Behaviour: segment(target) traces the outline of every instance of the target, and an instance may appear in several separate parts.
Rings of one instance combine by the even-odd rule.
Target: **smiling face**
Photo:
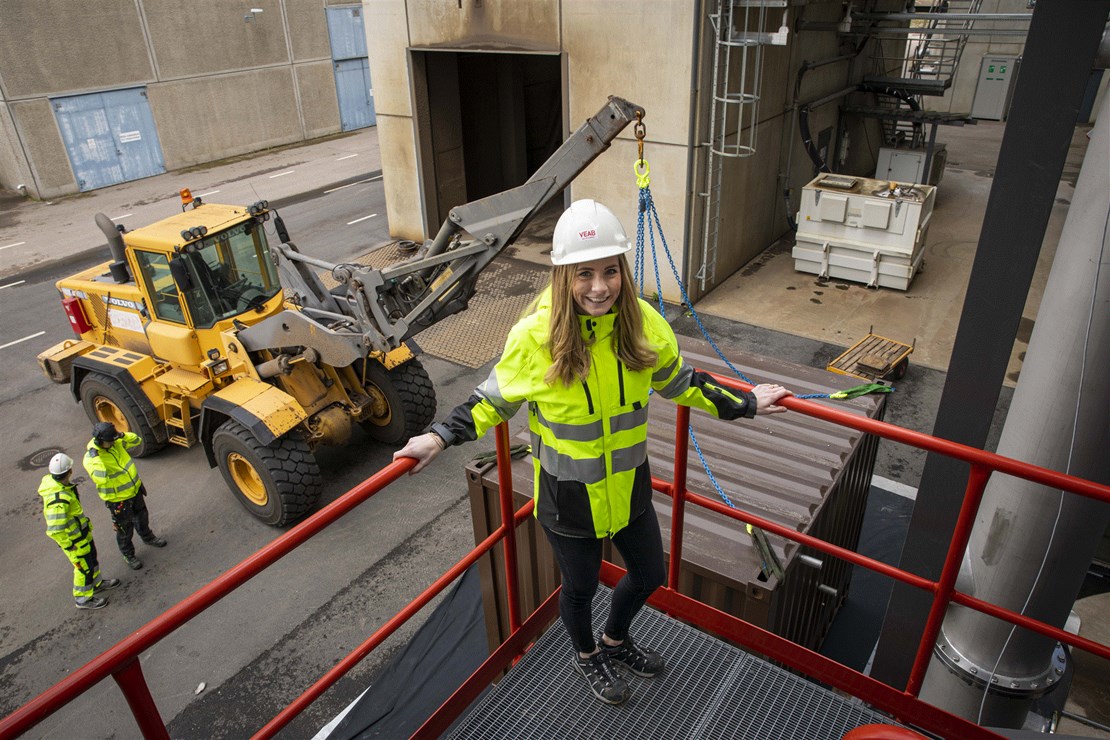
[[[620,293],[621,285],[621,271],[619,257],[613,256],[574,265],[574,274],[572,284],[572,294],[578,313],[596,317],[604,315],[612,308]]]

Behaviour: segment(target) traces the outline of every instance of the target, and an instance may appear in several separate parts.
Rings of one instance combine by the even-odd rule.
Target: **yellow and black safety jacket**
[[[142,440],[138,435],[132,432],[128,432],[114,442],[110,448],[104,449],[97,445],[95,439],[90,442],[82,462],[93,482],[101,499],[108,502],[124,501],[133,497],[138,493],[141,486],[136,467],[126,450],[140,444]]]
[[[47,526],[46,533],[61,547],[74,555],[83,555],[89,553],[92,540],[92,523],[84,513],[75,484],[64,483],[47,474],[41,481],[38,491],[43,500],[45,521]]]
[[[449,445],[478,438],[490,428],[512,417],[527,400],[535,477],[535,515],[543,525],[562,535],[601,538],[616,533],[651,505],[651,477],[647,460],[647,407],[650,389],[676,403],[701,409],[723,419],[755,416],[756,403],[754,395],[724,388],[683,361],[673,331],[662,316],[641,299],[645,338],[658,357],[655,367],[635,372],[622,365],[611,344],[617,315],[615,310],[601,317],[580,316],[581,330],[590,347],[591,359],[588,379],[568,387],[559,382],[549,385],[543,378],[553,363],[548,344],[550,310],[541,303],[540,308],[517,323],[510,332],[503,355],[489,376],[468,400],[431,428]]]

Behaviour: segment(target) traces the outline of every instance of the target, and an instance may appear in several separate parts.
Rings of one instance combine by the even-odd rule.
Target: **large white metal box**
[[[838,278],[864,283],[870,287],[886,287],[905,290],[921,267],[928,226],[931,218],[936,188],[928,185],[917,185],[827,173],[823,173],[803,188],[795,246],[792,251],[796,270],[816,274],[825,278]]]
[[[938,185],[942,177],[947,158],[947,152],[945,143],[937,143],[930,158],[925,148],[879,147],[875,175],[875,179],[907,183],[923,183],[931,185]],[[924,170],[926,160],[929,160],[929,172]]]

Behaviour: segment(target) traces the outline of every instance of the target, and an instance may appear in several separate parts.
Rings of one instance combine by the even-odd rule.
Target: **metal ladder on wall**
[[[722,185],[724,162],[730,159],[749,157],[756,152],[757,120],[763,69],[763,48],[768,45],[786,45],[788,33],[786,19],[788,0],[718,0],[715,11],[708,16],[715,33],[712,93],[708,133],[705,190],[701,194],[705,201],[702,257],[700,268],[695,276],[700,282],[701,289],[714,282],[720,231]],[[782,26],[775,32],[765,31],[768,10],[782,9]]]

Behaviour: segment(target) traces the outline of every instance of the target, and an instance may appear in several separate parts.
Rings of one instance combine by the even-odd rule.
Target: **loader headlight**
[[[229,362],[226,358],[215,362],[208,363],[208,366],[211,377],[215,378],[227,372],[229,368]]]

